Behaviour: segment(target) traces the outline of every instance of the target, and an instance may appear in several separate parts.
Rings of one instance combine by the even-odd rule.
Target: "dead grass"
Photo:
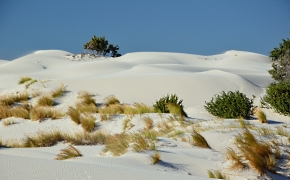
[[[226,159],[232,162],[231,166],[229,168],[232,170],[241,170],[247,167],[248,166],[241,161],[243,161],[242,159],[243,157],[237,154],[232,148],[228,148],[226,152]]]
[[[101,121],[105,120],[109,120],[110,119],[117,114],[122,114],[124,111],[123,106],[119,104],[113,104],[108,106],[107,106],[103,108],[99,108],[100,118],[101,116]]]
[[[156,124],[156,126],[158,129],[158,131],[159,135],[164,136],[165,136],[169,133],[173,131],[174,131],[174,127],[173,127],[172,123],[167,122],[164,120],[162,120],[162,121]]]
[[[205,148],[209,148],[209,149],[211,148],[208,144],[205,138],[200,134],[198,132],[194,131],[192,134],[192,140],[194,145],[200,147]]]
[[[65,115],[56,109],[52,107],[48,107],[36,106],[37,107],[33,107],[30,112],[30,116],[31,120],[42,120],[46,118],[57,119],[59,119],[63,117]]]
[[[70,107],[69,106],[67,113],[67,114],[71,119],[73,121],[77,124],[81,124],[80,113],[81,115],[80,110],[79,112],[76,108]]]
[[[261,123],[267,123],[267,119],[265,114],[261,109],[257,108],[255,110],[255,114],[258,119]]]
[[[96,95],[92,93],[90,93],[87,91],[80,91],[78,94],[78,98],[81,99],[81,103],[89,105],[92,104],[96,105],[95,100],[93,97]]]
[[[18,84],[20,85],[25,83],[31,80],[32,80],[32,78],[27,76],[23,76],[21,77],[20,78]]]
[[[29,97],[29,94],[25,91],[21,91],[23,92],[18,92],[7,95],[4,95],[0,96],[0,105],[7,106],[9,106],[16,102],[27,101]]]
[[[122,155],[127,152],[127,150],[129,146],[130,138],[131,138],[129,134],[123,133],[119,134],[115,134],[110,136],[106,138],[105,143],[105,147],[104,152],[111,152],[113,156],[118,156]]]
[[[60,87],[57,88],[51,91],[50,93],[53,98],[55,98],[63,96],[64,93],[67,92],[66,87],[62,84],[61,83]]]
[[[15,117],[27,119],[29,118],[29,114],[27,110],[19,106],[14,106],[16,107],[11,108],[7,106],[4,106],[0,105],[0,119],[4,119],[10,117]]]
[[[33,84],[37,82],[37,80],[35,79],[31,79],[33,80],[28,81],[25,86],[26,90],[27,89]]]
[[[284,136],[290,138],[290,133],[289,132],[285,130],[286,129],[281,126],[277,126],[276,129],[276,134],[281,135],[279,136]]]
[[[122,129],[125,131],[128,127],[128,123],[132,120],[128,118],[124,120],[123,121],[122,126],[124,127]]]
[[[148,106],[142,103],[134,103],[133,106],[137,109],[136,113],[137,111],[137,114],[142,115],[140,114],[150,113],[154,113],[154,108],[152,106]]]
[[[156,164],[161,160],[161,156],[160,152],[156,151],[155,151],[153,155],[151,157],[151,162],[154,166]]]
[[[81,116],[80,119],[81,125],[84,130],[85,131],[87,132],[91,132],[95,129],[96,125],[96,118],[91,114],[85,114]]]
[[[15,123],[14,119],[8,118],[3,120],[2,121],[2,125],[6,127],[10,125],[15,124]]]
[[[115,104],[120,104],[120,101],[113,95],[111,95],[107,97],[104,99],[104,104],[107,106]]]
[[[81,113],[91,112],[92,113],[97,113],[98,111],[98,109],[95,104],[89,104],[81,103],[77,103],[75,106],[77,110]]]
[[[4,119],[12,116],[12,114],[9,107],[1,105],[0,106],[0,119]]]
[[[59,154],[57,155],[56,160],[63,160],[71,158],[74,158],[82,156],[82,155],[79,150],[74,147],[75,146],[70,145],[66,148],[61,150]]]
[[[152,118],[148,117],[150,116],[146,116],[142,118],[145,125],[145,129],[150,130],[153,126],[153,122]]]
[[[54,101],[52,95],[48,94],[46,94],[41,96],[40,96],[37,101],[37,106],[52,106],[54,105]]]
[[[154,150],[156,149],[155,144],[154,142],[149,139],[145,139],[147,138],[143,135],[138,133],[138,134],[131,135],[133,136],[133,150],[136,152],[141,152],[145,150]]]

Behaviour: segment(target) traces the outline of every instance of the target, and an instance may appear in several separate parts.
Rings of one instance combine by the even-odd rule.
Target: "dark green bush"
[[[182,104],[183,100],[180,100],[177,96],[176,94],[170,94],[172,95],[167,94],[166,96],[161,98],[154,103],[156,104],[153,104],[154,110],[159,113],[169,113],[169,110],[166,105],[170,103],[171,104],[175,104],[179,106],[180,106],[182,113],[183,116],[187,117],[187,115],[184,110],[184,106]]]
[[[249,118],[252,113],[253,103],[253,99],[250,99],[246,97],[246,95],[238,91],[234,92],[230,91],[227,93],[223,92],[219,95],[215,95],[210,102],[204,102],[206,103],[205,108],[209,113],[215,116],[223,118],[236,118],[240,117]]]
[[[267,87],[266,91],[266,95],[264,98],[264,100],[272,106],[276,112],[281,113],[285,115],[290,115],[290,80],[281,82],[277,83],[272,83]]]

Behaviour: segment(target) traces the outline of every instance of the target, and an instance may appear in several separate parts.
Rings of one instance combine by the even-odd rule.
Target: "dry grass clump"
[[[141,115],[142,114],[149,113],[153,113],[155,112],[153,107],[152,106],[148,106],[142,103],[134,103],[133,105],[136,110],[137,114]]]
[[[104,99],[104,104],[107,106],[115,104],[120,104],[120,101],[113,95],[111,95],[107,97]]]
[[[80,117],[80,121],[83,129],[87,132],[91,132],[95,129],[96,125],[95,120],[96,122],[96,118],[93,115],[89,114],[84,114],[84,115]]]
[[[245,129],[242,134],[240,134],[237,136],[235,141],[240,152],[242,157],[246,160],[249,167],[257,171],[258,173],[263,174],[267,171],[274,172],[275,172],[276,159],[275,158],[275,153],[273,152],[270,144],[262,141],[257,141],[253,134],[247,129]]]
[[[110,119],[117,114],[122,114],[124,111],[123,106],[119,104],[114,104],[107,106],[103,108],[99,108],[99,110],[101,121],[105,120],[109,120]]]
[[[158,134],[159,136],[158,132],[153,129],[147,130],[146,129],[139,132],[139,134],[140,134],[146,138],[147,139],[153,141],[157,141],[158,139]]]
[[[55,98],[63,96],[63,94],[67,91],[65,86],[62,84],[61,83],[60,87],[57,88],[51,91],[50,93],[53,98]]]
[[[9,107],[1,105],[0,106],[0,119],[4,119],[12,116],[11,112]]]
[[[152,118],[148,117],[150,116],[146,116],[142,118],[144,119],[143,120],[145,125],[145,129],[150,130],[153,126],[153,122]]]
[[[290,133],[289,132],[285,130],[286,129],[280,126],[277,126],[276,129],[276,133],[281,136],[284,136],[290,138]]]
[[[232,148],[228,148],[226,152],[226,159],[232,162],[231,167],[230,165],[230,169],[235,170],[241,170],[247,167],[247,165],[243,163],[243,157],[237,154]]]
[[[209,149],[211,148],[208,144],[206,140],[202,135],[195,131],[192,133],[192,136],[193,144],[196,146],[204,148],[209,148]]]
[[[175,115],[173,116],[177,116],[179,117],[178,120],[180,121],[184,121],[184,114],[183,107],[180,106],[180,105],[173,103],[167,103],[166,106],[170,113],[171,114]]]
[[[258,119],[261,123],[267,123],[267,119],[265,114],[261,109],[257,108],[254,110],[254,112],[255,114]]]
[[[133,137],[133,150],[136,152],[140,152],[146,150],[154,150],[156,149],[155,144],[154,142],[149,139],[147,139],[144,135],[140,134],[134,134]]]
[[[4,119],[10,117],[15,117],[27,119],[29,118],[29,114],[27,110],[19,106],[14,106],[16,107],[11,108],[7,106],[4,106],[0,105],[0,119]]]
[[[123,133],[119,134],[115,134],[110,136],[106,138],[105,143],[105,147],[104,152],[108,152],[109,151],[111,152],[113,156],[118,156],[122,155],[127,152],[127,150],[129,146],[130,138],[131,138],[129,134]]]
[[[20,85],[25,83],[31,80],[32,80],[32,78],[27,76],[23,76],[21,77],[20,78],[18,84]]]
[[[123,128],[121,128],[125,131],[128,127],[128,125],[131,120],[131,119],[128,118],[124,120],[122,124]]]
[[[81,115],[80,110],[79,112],[76,108],[70,107],[69,106],[67,113],[67,115],[69,115],[72,121],[73,121],[77,124],[81,124],[80,113]]]
[[[154,151],[156,152],[151,156],[151,162],[153,165],[157,164],[160,160],[161,159],[161,155],[158,151]]]
[[[220,170],[208,170],[208,174],[209,178],[221,179],[225,179],[225,177],[221,172]]]
[[[94,104],[93,104],[77,103],[75,106],[77,110],[81,113],[91,112],[92,113],[97,113],[98,111],[98,109],[96,105]]]
[[[86,105],[94,104],[95,106],[96,102],[95,104],[95,99],[93,97],[96,95],[92,93],[90,93],[87,91],[80,91],[78,94],[78,98],[81,99],[81,103],[88,104]]]
[[[164,120],[162,120],[162,121],[156,124],[156,126],[158,129],[158,131],[161,136],[165,136],[169,133],[173,131],[174,131],[174,127],[173,127],[172,123],[169,123]]]
[[[51,107],[47,107],[37,106],[35,107],[33,107],[30,112],[30,116],[31,120],[41,120],[46,118],[59,119],[63,117],[65,115],[56,109]]]
[[[30,80],[30,81],[26,83],[25,88],[27,89],[33,84],[37,82],[37,80],[35,79],[34,79]]]
[[[40,96],[37,101],[37,105],[40,106],[52,106],[54,105],[54,101],[52,95],[48,94],[47,94]]]
[[[2,125],[4,126],[8,126],[14,124],[15,124],[14,119],[8,118],[3,120],[2,121]]]
[[[82,155],[79,150],[74,147],[75,146],[70,145],[66,148],[61,150],[59,154],[57,155],[56,160],[63,160],[71,158],[79,157],[82,156]]]
[[[6,95],[4,95],[0,96],[0,105],[7,106],[9,106],[16,102],[27,101],[29,97],[29,94],[25,91],[21,92],[17,92],[12,94]]]

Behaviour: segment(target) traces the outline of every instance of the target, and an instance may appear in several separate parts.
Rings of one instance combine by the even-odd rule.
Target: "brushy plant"
[[[50,93],[53,98],[55,98],[63,96],[63,94],[67,91],[65,86],[62,84],[61,83],[60,87],[57,88],[51,91]]]
[[[27,76],[23,76],[21,77],[20,78],[18,84],[20,85],[25,83],[31,80],[32,80],[32,78]]]
[[[272,83],[268,86],[266,90],[266,94],[264,98],[265,101],[271,105],[271,107],[273,107],[275,111],[284,115],[290,115],[290,80],[285,80],[285,81],[277,83]]]
[[[221,179],[225,179],[225,177],[221,172],[220,170],[208,170],[208,174],[209,178]]]
[[[68,109],[67,114],[71,119],[73,121],[77,124],[80,124],[81,122],[80,115],[81,113],[75,108],[70,106]]]
[[[241,170],[247,167],[247,165],[243,163],[243,159],[242,159],[243,157],[237,154],[232,148],[228,148],[226,152],[226,159],[232,162],[231,167],[230,165],[230,169],[235,170]]]
[[[154,105],[153,106],[155,111],[159,113],[169,113],[169,109],[166,106],[166,104],[170,103],[175,104],[179,106],[182,112],[182,115],[186,117],[187,117],[187,115],[183,109],[184,108],[182,104],[183,100],[180,100],[176,94],[170,94],[172,95],[167,94],[167,95],[163,97],[156,101]]]
[[[209,149],[211,148],[204,137],[202,135],[195,131],[193,131],[192,136],[192,140],[194,145],[200,147],[205,148],[209,148]]]
[[[105,147],[104,152],[108,152],[109,151],[111,152],[113,156],[118,156],[122,155],[127,152],[127,150],[129,146],[130,138],[131,138],[129,134],[123,133],[119,134],[115,134],[110,136],[106,138],[105,143]]]
[[[30,112],[30,116],[31,120],[41,120],[47,118],[55,119],[59,119],[63,117],[64,115],[64,114],[54,108],[50,107],[46,107],[36,106],[37,107],[33,107]]]
[[[93,98],[95,95],[96,94],[90,93],[87,91],[80,91],[78,94],[78,98],[81,99],[81,103],[87,104],[88,105],[92,104],[96,105],[95,99]]]
[[[154,165],[158,163],[160,160],[161,162],[161,156],[160,152],[156,151],[155,151],[153,155],[151,157],[151,163]]]
[[[145,105],[147,104],[141,103],[134,103],[133,106],[136,110],[136,113],[140,115],[143,114],[148,113],[152,113],[154,112],[154,108],[150,106]]]
[[[46,94],[44,95],[43,95],[37,99],[37,103],[35,103],[39,106],[52,106],[54,105],[54,101],[52,96],[50,94]]]
[[[87,113],[85,112],[93,113],[97,113],[98,111],[98,109],[96,105],[94,104],[93,104],[77,103],[75,106],[76,109],[81,113]]]
[[[27,101],[29,97],[29,94],[25,91],[21,92],[17,92],[12,94],[6,95],[4,95],[0,96],[0,105],[7,106],[9,106],[16,102]]]
[[[81,116],[80,119],[81,125],[84,130],[85,131],[87,132],[91,132],[95,129],[96,125],[96,118],[91,114],[85,114]]]
[[[9,107],[7,106],[0,105],[0,119],[4,119],[12,116],[12,114]]]
[[[104,99],[104,104],[107,106],[114,104],[120,104],[120,101],[113,95],[111,95],[107,97]]]
[[[153,126],[153,122],[152,118],[148,117],[150,116],[145,116],[144,118],[143,116],[143,121],[145,125],[145,129],[150,130]]]
[[[57,155],[56,160],[63,160],[71,158],[79,157],[82,156],[82,155],[79,150],[74,147],[75,146],[70,145],[66,148],[61,150],[59,154]]]
[[[175,117],[176,115],[179,116],[178,120],[182,122],[183,120],[184,122],[184,117],[183,117],[185,112],[183,111],[182,107],[176,104],[172,103],[168,103],[167,105],[166,103],[166,106],[168,109],[171,115],[172,113]]]
[[[240,117],[249,118],[252,113],[253,103],[253,99],[249,99],[246,95],[238,91],[234,92],[230,91],[226,93],[224,91],[219,95],[215,95],[215,97],[209,102],[204,102],[206,103],[205,108],[209,113],[215,116],[222,118],[238,118]]]
[[[254,112],[258,120],[262,123],[267,123],[267,120],[266,115],[261,109],[257,108],[254,110]]]
[[[29,112],[28,110],[24,108],[19,106],[16,106],[10,109],[11,113],[12,116],[15,117],[20,118],[29,119]]]

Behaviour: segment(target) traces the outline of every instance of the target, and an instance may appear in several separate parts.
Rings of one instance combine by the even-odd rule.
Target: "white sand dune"
[[[67,86],[69,92],[63,97],[58,99],[57,108],[64,111],[76,101],[77,92],[84,90],[98,94],[96,101],[101,104],[105,97],[114,94],[121,102],[131,104],[135,102],[141,102],[151,106],[158,99],[164,95],[176,93],[183,102],[186,111],[190,117],[187,121],[194,121],[198,119],[209,120],[203,125],[215,127],[219,124],[214,121],[214,117],[205,111],[203,107],[205,101],[210,101],[213,96],[223,91],[241,91],[249,97],[253,95],[257,97],[263,96],[265,87],[273,81],[267,71],[271,68],[271,62],[269,58],[259,54],[241,51],[228,51],[222,54],[206,56],[176,53],[142,52],[130,53],[118,58],[100,58],[81,60],[73,60],[66,57],[69,52],[57,50],[42,50],[11,61],[0,60],[0,94],[4,94],[24,90],[24,85],[18,85],[18,81],[21,76],[28,76],[41,81],[32,85],[28,91],[38,90],[47,91],[58,86],[62,83]],[[59,151],[68,145],[61,144],[44,148],[0,148],[0,179],[154,179],[207,179],[207,169],[226,169],[223,152],[227,147],[232,146],[233,140],[237,132],[225,133],[210,130],[202,133],[213,149],[204,149],[192,146],[187,143],[167,138],[160,138],[157,144],[157,148],[161,153],[161,162],[157,165],[150,165],[150,152],[136,153],[131,151],[120,157],[100,156],[104,146],[76,146],[85,155],[79,158],[62,161],[54,160]],[[0,124],[0,136],[2,140],[21,139],[27,134],[54,128],[73,132],[82,130],[82,128],[71,121],[68,116],[59,120],[46,120],[40,123],[17,118],[13,119],[17,123],[6,127]],[[107,122],[98,122],[100,127],[112,133],[122,133],[122,123],[126,116],[120,115]],[[238,173],[230,173],[230,179],[257,179],[258,173],[251,171],[245,171]],[[274,113],[270,110],[265,111],[271,122],[288,125],[289,118]],[[145,127],[139,116],[135,116],[131,121],[135,126],[129,131],[134,132]],[[148,114],[154,121],[154,125],[163,120],[156,114]],[[229,125],[233,120],[226,120],[222,123]],[[262,126],[257,121],[253,120],[258,126]],[[285,169],[284,175],[290,171]],[[287,176],[275,177],[282,179]],[[163,114],[163,119],[169,116]]]

